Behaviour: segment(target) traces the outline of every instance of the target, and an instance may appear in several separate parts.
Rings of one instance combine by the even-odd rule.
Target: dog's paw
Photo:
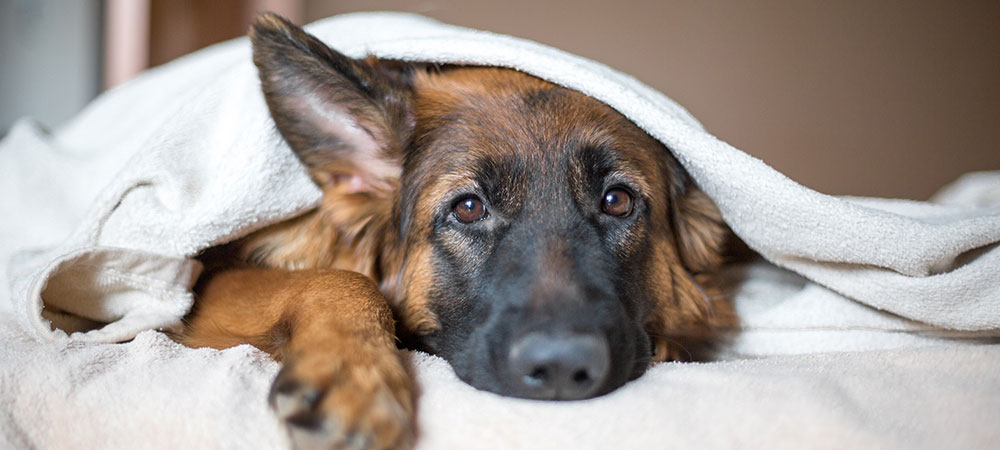
[[[295,357],[286,362],[273,383],[269,398],[272,407],[289,431],[293,447],[298,450],[311,449],[407,449],[413,444],[413,401],[409,379],[398,358],[384,358],[380,361],[352,361],[342,357]]]

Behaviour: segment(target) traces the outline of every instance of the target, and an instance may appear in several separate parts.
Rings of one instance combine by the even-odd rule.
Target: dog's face
[[[512,70],[489,68],[438,67],[346,58],[291,25],[277,20],[255,29],[252,37],[265,95],[279,130],[325,190],[324,204],[315,214],[283,226],[247,245],[266,264],[349,268],[377,278],[413,344],[447,358],[461,379],[478,388],[516,397],[552,399],[581,399],[607,393],[642,373],[651,360],[671,357],[667,341],[700,334],[732,318],[727,305],[713,300],[704,278],[718,265],[724,229],[713,205],[696,188],[662,145],[608,106],[584,95]]]
[[[407,298],[423,298],[439,325],[423,339],[427,347],[449,360],[459,375],[474,386],[505,394],[544,398],[581,398],[608,391],[641,374],[651,358],[650,344],[643,325],[664,282],[646,274],[656,263],[652,257],[657,240],[669,242],[667,181],[678,178],[660,145],[613,110],[581,94],[505,69],[457,69],[415,77],[416,143],[407,157],[402,176],[402,216],[409,222],[410,254],[421,254],[430,279],[422,292],[408,292]]]

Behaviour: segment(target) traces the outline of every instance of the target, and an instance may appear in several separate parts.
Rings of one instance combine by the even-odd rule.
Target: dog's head
[[[642,373],[652,359],[670,358],[670,342],[704,334],[733,316],[726,303],[716,300],[705,278],[718,266],[725,228],[712,202],[696,188],[665,147],[610,107],[582,94],[509,69],[419,65],[373,59],[355,60],[343,56],[275,15],[258,18],[251,35],[265,97],[278,129],[324,190],[324,204],[318,211],[264,237],[253,247],[258,257],[273,265],[332,266],[360,271],[377,279],[400,319],[401,333],[417,345],[449,360],[459,377],[475,387],[511,396],[552,399],[580,399],[607,393]]]

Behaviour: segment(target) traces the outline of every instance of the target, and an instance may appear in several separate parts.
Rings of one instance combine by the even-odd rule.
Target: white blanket
[[[527,41],[439,24],[416,16],[383,13],[342,16],[315,23],[308,29],[336,49],[356,57],[370,53],[390,59],[509,66],[581,91],[616,108],[670,148],[702,188],[715,200],[732,229],[768,260],[799,275],[766,265],[751,266],[736,299],[744,329],[725,353],[730,358],[757,357],[761,359],[690,365],[664,364],[609,397],[572,404],[551,404],[498,398],[460,384],[442,361],[418,354],[413,359],[424,394],[419,407],[422,447],[439,448],[610,446],[731,446],[748,443],[818,444],[811,440],[837,436],[829,445],[975,445],[997,440],[992,421],[1000,407],[997,337],[1000,330],[1000,175],[983,172],[948,189],[933,203],[825,196],[796,184],[768,166],[708,134],[683,108],[637,81],[596,63]],[[285,440],[263,401],[275,365],[246,346],[224,351],[183,349],[148,329],[174,327],[192,304],[189,290],[199,270],[194,253],[313,207],[321,194],[275,132],[260,93],[247,41],[240,39],[185,57],[103,95],[72,122],[49,135],[28,120],[17,125],[0,145],[0,284],[0,336],[0,437],[19,447],[157,447],[266,448]]]
[[[445,361],[423,354],[412,355],[420,388],[418,449],[507,449],[828,448],[832,449],[859,448],[995,448],[1000,436],[996,422],[1000,404],[1000,346],[993,345],[782,356],[705,364],[660,364],[635,381],[606,396],[579,402],[545,402],[505,398],[471,388],[457,379]],[[0,399],[0,448],[77,449],[270,449],[287,447],[287,440],[264,400],[277,365],[251,346],[242,346],[222,351],[185,349],[158,332],[146,331],[127,344],[81,344],[66,341],[39,346],[0,332],[6,348],[0,349],[2,361],[21,368],[15,376],[9,368],[0,371],[3,395]]]

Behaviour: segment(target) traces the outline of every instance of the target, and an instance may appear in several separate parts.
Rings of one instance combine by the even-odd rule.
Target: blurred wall
[[[297,23],[304,21],[301,14],[304,4],[302,0],[115,0],[131,2],[148,2],[150,11],[150,30],[149,55],[150,65],[155,66],[169,61],[192,51],[218,42],[245,35],[254,17],[261,11],[271,11],[276,12]]]
[[[59,125],[77,112],[100,91],[100,28],[101,2],[97,0],[0,0],[0,135],[4,134],[14,121],[23,116],[30,116],[50,127]]]
[[[684,104],[713,134],[760,158],[800,183],[827,193],[924,198],[965,171],[1000,168],[1000,1],[968,1],[954,2],[916,0],[850,1],[669,1],[505,0],[304,0],[307,21],[339,13],[364,10],[400,10],[416,12],[452,23],[511,34],[549,44],[605,63],[633,75]]]

